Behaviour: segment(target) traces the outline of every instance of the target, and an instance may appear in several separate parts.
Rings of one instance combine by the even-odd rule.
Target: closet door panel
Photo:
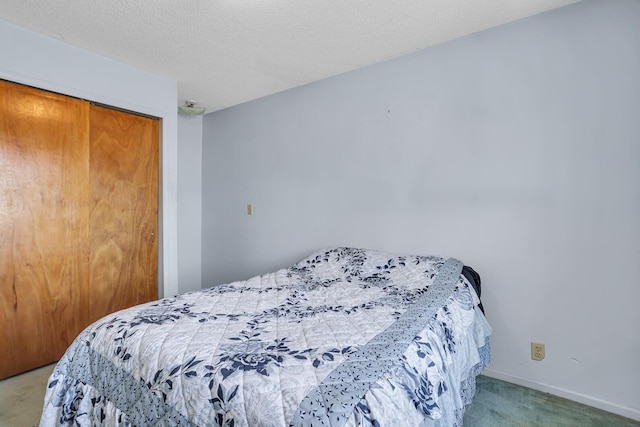
[[[159,128],[157,120],[98,106],[92,105],[90,116],[90,281],[90,307],[91,319],[95,320],[114,311],[156,299],[158,295],[157,271],[158,263],[157,236],[158,228],[158,170]]]
[[[88,159],[89,117],[89,103],[0,80],[0,379],[56,361],[79,332],[88,324],[89,306],[87,298],[89,285],[88,207],[89,165]]]

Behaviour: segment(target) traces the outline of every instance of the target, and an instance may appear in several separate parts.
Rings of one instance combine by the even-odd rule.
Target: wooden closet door
[[[90,311],[92,321],[117,310],[156,299],[158,295],[157,269],[158,265],[158,173],[159,121],[103,107],[92,105],[90,115]]]
[[[0,379],[57,361],[72,341],[90,322],[117,310],[157,298],[158,250],[158,197],[159,121],[94,105],[84,101],[0,80]]]
[[[88,205],[89,161],[89,103],[0,80],[0,379],[58,360],[75,337],[88,323],[89,313],[88,294],[89,284]]]

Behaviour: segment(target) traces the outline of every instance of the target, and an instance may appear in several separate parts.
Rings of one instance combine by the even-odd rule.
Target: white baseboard
[[[640,421],[640,410],[619,405],[606,401],[578,393],[559,388],[545,384],[538,383],[533,381],[503,373],[489,369],[482,370],[482,375],[519,385],[547,393],[580,403],[625,417],[636,421]]]

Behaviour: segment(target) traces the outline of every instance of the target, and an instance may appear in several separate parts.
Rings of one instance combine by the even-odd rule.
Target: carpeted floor
[[[639,422],[555,396],[481,375],[477,379],[477,390],[473,403],[467,407],[464,420],[464,427],[491,427],[498,426],[521,427],[636,427],[640,426]]]
[[[30,427],[37,426],[42,412],[43,402],[48,378],[53,370],[54,365],[50,365],[35,370],[0,381],[0,427]]]
[[[479,376],[477,391],[474,401],[467,409],[464,420],[465,427],[609,427],[640,427],[638,422],[554,396],[484,376]],[[0,381],[0,427],[32,427],[37,426],[41,412],[47,380],[53,369],[53,364],[24,374]]]

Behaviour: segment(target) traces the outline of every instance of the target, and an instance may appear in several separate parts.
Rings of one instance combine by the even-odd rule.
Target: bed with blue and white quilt
[[[489,336],[492,331],[482,312],[478,293],[459,259],[430,256],[398,255],[340,246],[316,252],[291,267],[243,281],[192,292],[133,307],[102,318],[80,334],[56,366],[48,382],[40,426],[270,426],[462,426],[464,410],[475,394],[475,378],[489,362]]]

